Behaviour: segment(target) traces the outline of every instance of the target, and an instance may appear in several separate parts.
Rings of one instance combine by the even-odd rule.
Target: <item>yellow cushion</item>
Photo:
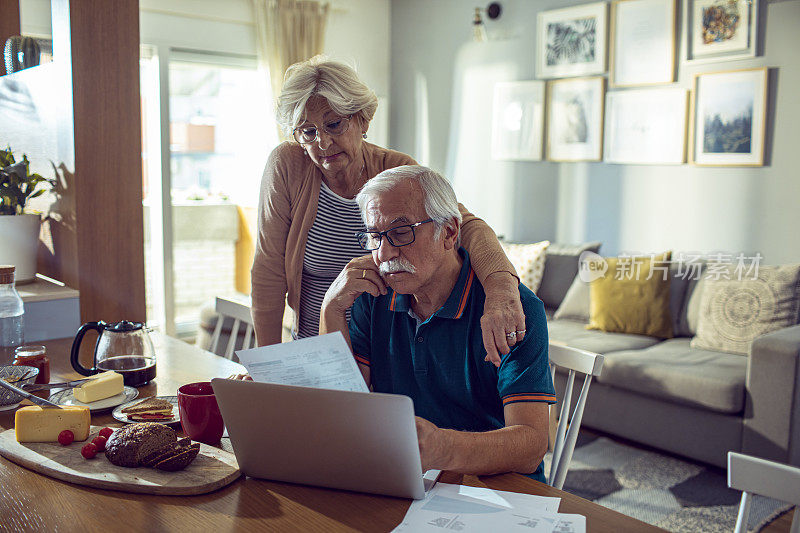
[[[670,287],[669,264],[671,257],[671,251],[656,256],[607,258],[608,268],[603,276],[590,282],[590,322],[586,329],[598,329],[603,331],[645,335],[662,338],[673,338],[673,330],[670,309]]]

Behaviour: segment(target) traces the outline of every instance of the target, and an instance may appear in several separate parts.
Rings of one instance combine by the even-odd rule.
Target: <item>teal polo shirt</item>
[[[373,391],[407,395],[413,400],[416,414],[443,428],[474,432],[494,430],[505,426],[503,409],[505,405],[517,402],[539,402],[554,403],[556,398],[548,363],[548,333],[543,303],[528,288],[520,284],[519,289],[526,320],[526,336],[503,360],[499,368],[484,360],[487,353],[483,345],[480,323],[485,301],[485,293],[471,266],[468,253],[462,247],[459,251],[463,262],[457,281],[444,305],[421,324],[410,312],[411,296],[396,293],[389,288],[388,294],[376,297],[364,292],[353,305],[349,327],[353,351],[357,362],[369,366]],[[541,463],[532,477],[544,482]]]

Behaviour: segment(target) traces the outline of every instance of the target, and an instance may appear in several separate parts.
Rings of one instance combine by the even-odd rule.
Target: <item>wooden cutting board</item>
[[[15,463],[42,474],[61,480],[90,487],[140,493],[163,495],[193,495],[211,492],[229,484],[241,476],[235,456],[230,453],[201,443],[200,453],[186,469],[175,472],[167,472],[147,467],[133,468],[118,467],[109,462],[102,452],[90,460],[83,459],[80,451],[84,444],[96,436],[101,426],[92,426],[89,440],[64,446],[57,443],[17,443],[13,428],[0,433],[0,455]]]

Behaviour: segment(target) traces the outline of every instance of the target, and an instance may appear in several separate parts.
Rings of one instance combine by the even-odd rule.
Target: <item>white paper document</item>
[[[585,516],[557,514],[560,498],[546,497],[475,487],[439,483],[421,500],[417,500],[412,503],[402,523],[393,532],[483,531],[494,533],[501,531],[532,533],[585,533]]]
[[[369,391],[346,341],[339,331],[329,334],[301,339],[290,342],[235,352],[254,381],[306,387],[363,392]]]

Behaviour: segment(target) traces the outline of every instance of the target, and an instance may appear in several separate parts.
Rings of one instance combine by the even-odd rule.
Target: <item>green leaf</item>
[[[39,173],[30,173],[30,162],[26,154],[22,155],[21,161],[24,171],[20,168],[13,171],[3,171],[9,166],[15,164],[15,159],[10,147],[6,150],[0,150],[0,191],[3,199],[0,208],[0,214],[16,214],[21,213],[28,200],[42,195],[48,188],[52,188],[57,181],[42,177]],[[42,183],[46,184],[42,189],[38,186]]]

